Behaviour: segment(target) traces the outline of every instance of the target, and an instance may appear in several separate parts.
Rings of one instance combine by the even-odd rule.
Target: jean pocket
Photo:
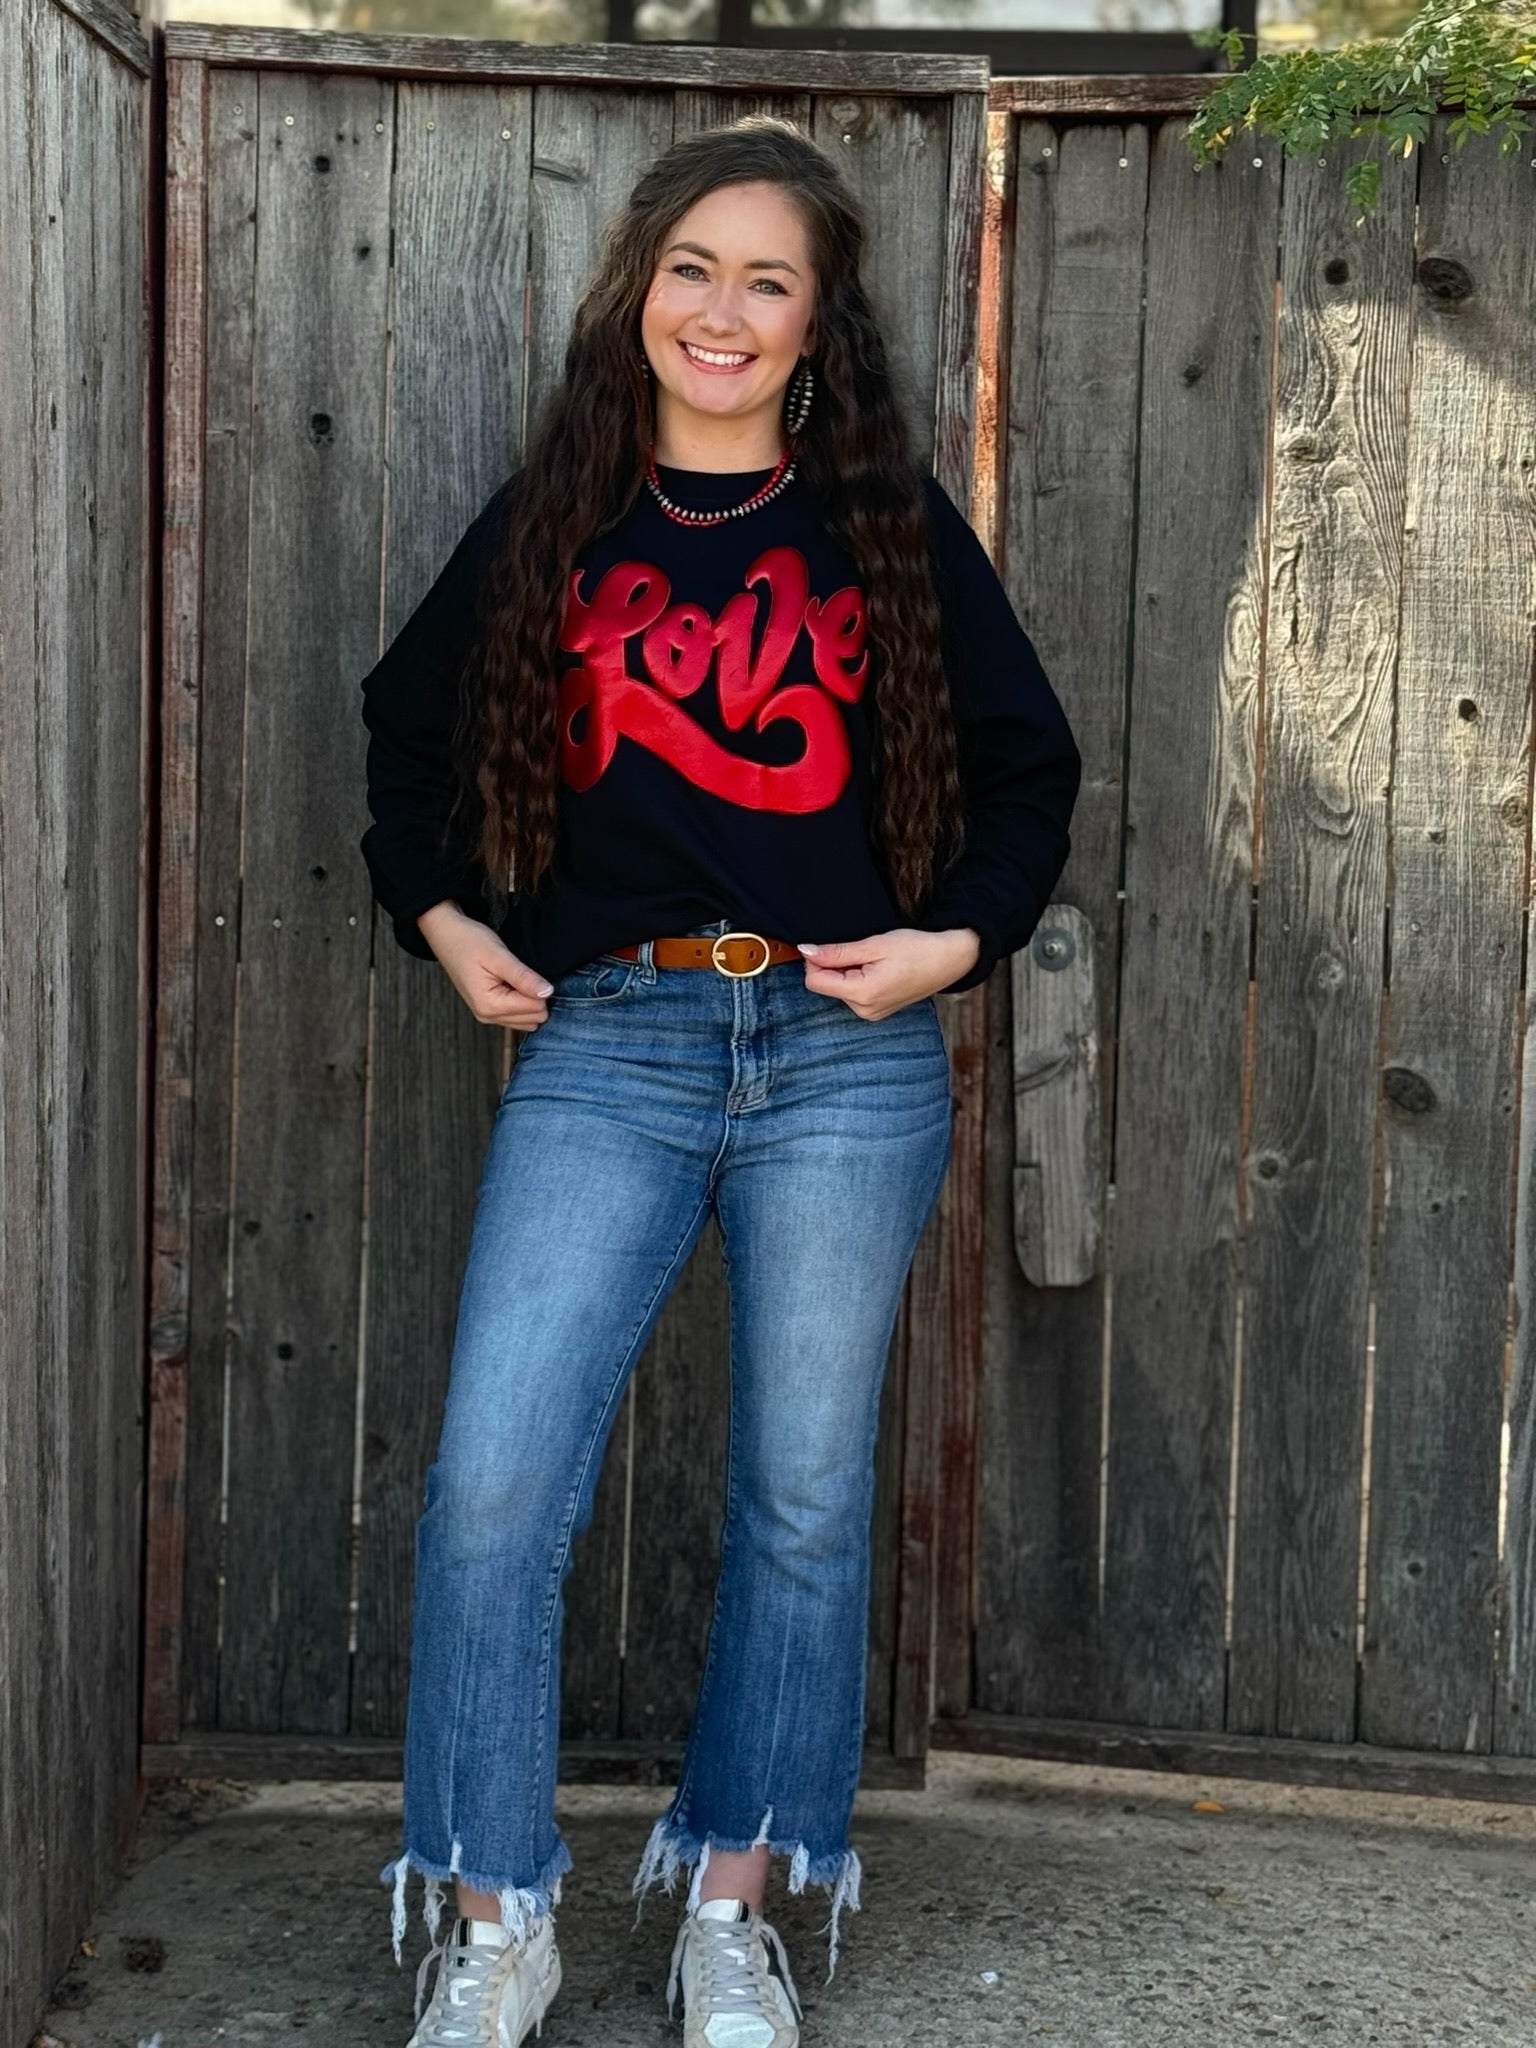
[[[547,1000],[548,1004],[584,1007],[612,1002],[629,994],[636,984],[639,961],[604,953],[553,979],[552,994]]]

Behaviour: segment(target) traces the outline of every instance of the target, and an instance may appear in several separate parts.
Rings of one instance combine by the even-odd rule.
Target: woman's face
[[[641,339],[658,381],[658,412],[669,405],[741,426],[754,416],[774,415],[800,355],[813,351],[815,284],[805,229],[797,208],[778,186],[754,181],[719,187],[692,205],[666,237],[642,310]]]

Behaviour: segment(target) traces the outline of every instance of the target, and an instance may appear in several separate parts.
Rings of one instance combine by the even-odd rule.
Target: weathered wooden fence
[[[999,274],[988,390],[997,458],[981,507],[1016,604],[1068,706],[1088,764],[1061,901],[1083,920],[1054,915],[990,989],[982,1297],[976,1381],[951,1390],[953,1516],[977,1503],[973,1603],[941,1614],[940,1739],[1066,1755],[1405,1780],[1414,1749],[1418,1784],[1533,1784],[1528,1766],[1490,1774],[1487,1758],[1535,1751],[1531,1106],[1519,1128],[1530,904],[1531,685],[1536,584],[1536,165],[1435,133],[1410,167],[1387,165],[1380,216],[1358,228],[1342,195],[1343,156],[1318,165],[1250,144],[1197,173],[1161,81],[1111,119],[1034,80],[993,85],[988,158]],[[1016,1199],[1028,1265],[1078,1256],[1102,1213],[1102,1243],[1067,1285],[1033,1285],[1013,1253]]]
[[[0,61],[0,1056],[0,2043],[28,2040],[45,1989],[113,1880],[132,1822],[138,1770],[143,1252],[147,986],[144,761],[150,691],[147,513],[150,355],[146,325],[148,46],[124,10],[6,0]]]
[[[936,1711],[939,1740],[1258,1770],[1491,1782],[1481,1759],[1527,1754],[1530,1375],[1508,1346],[1527,1177],[1515,1173],[1529,810],[1532,180],[1485,145],[1428,149],[1363,228],[1342,200],[1342,170],[1251,150],[1196,173],[1181,134],[1203,80],[1000,82],[983,132],[980,79],[967,63],[656,49],[606,53],[185,28],[171,30],[166,828],[146,1733],[154,1769],[240,1754],[246,1768],[398,1768],[414,1521],[439,1409],[475,1181],[506,1058],[442,982],[376,939],[356,852],[362,742],[351,691],[521,444],[605,220],[638,168],[678,129],[757,104],[792,112],[833,147],[872,210],[875,290],[898,344],[918,442],[957,494],[972,486],[972,356],[982,370],[974,507],[1083,740],[1088,772],[1058,910],[987,992],[947,1005],[957,1104],[954,1161],[900,1319],[884,1429],[871,1647],[871,1767],[920,1758]],[[571,1768],[663,1762],[684,1733],[707,1626],[722,1453],[726,1321],[717,1244],[696,1255],[637,1374],[572,1584],[564,1729]]]
[[[507,1047],[472,1021],[442,976],[401,955],[375,920],[360,856],[363,744],[357,685],[519,449],[524,420],[551,384],[599,232],[642,167],[679,132],[755,107],[790,113],[833,149],[867,203],[875,232],[871,283],[894,337],[917,444],[964,503],[970,486],[975,300],[985,68],[972,60],[684,50],[583,51],[172,26],[168,33],[167,676],[153,1339],[155,1381],[145,1731],[160,1769],[266,1737],[267,1769],[341,1745],[349,1767],[396,1770],[406,1691],[414,1526],[443,1401],[459,1275]],[[685,1733],[708,1632],[725,1442],[727,1319],[720,1246],[709,1232],[667,1306],[614,1433],[592,1527],[578,1546],[564,1650],[567,1767],[663,1758]],[[944,1341],[942,1221],[935,1219],[894,1340],[882,1452],[870,1691],[871,1769],[920,1756],[927,1743],[931,1548],[899,1540],[931,1510],[925,1457],[902,1458]]]
[[[920,447],[985,532],[1081,736],[1087,767],[1070,866],[1032,948],[947,1010],[957,1127],[950,1174],[898,1321],[882,1437],[870,1675],[871,1773],[915,1777],[928,1738],[1047,1754],[1532,1796],[1536,1373],[1531,1355],[1530,712],[1536,591],[1536,166],[1435,136],[1362,229],[1340,198],[1342,172],[1255,148],[1195,174],[1180,131],[1207,79],[1000,81],[969,60],[639,47],[625,53],[175,27],[166,38],[164,480],[155,477],[160,170],[150,47],[116,0],[9,0],[0,164],[0,1029],[3,1033],[0,1588],[0,2040],[19,2042],[114,1863],[133,1809],[140,1622],[144,1769],[397,1771],[416,1509],[438,1415],[482,1146],[510,1053],[375,925],[360,856],[362,751],[355,686],[522,444],[602,226],[640,166],[678,131],[754,105],[790,111],[835,150],[872,212],[873,276]],[[662,1770],[686,1723],[707,1623],[723,1442],[727,1325],[717,1245],[705,1242],[637,1373],[574,1578],[565,1680],[569,1768]],[[164,491],[163,651],[150,631],[146,518]],[[149,1445],[144,1600],[139,1587],[146,1278]],[[154,1012],[153,1158],[144,1086]],[[158,853],[153,977],[146,878]]]

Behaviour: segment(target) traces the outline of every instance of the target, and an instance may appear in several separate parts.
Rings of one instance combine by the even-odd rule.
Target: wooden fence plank
[[[932,468],[960,509],[970,515],[975,483],[977,428],[977,362],[984,277],[988,254],[984,247],[988,181],[986,105],[981,92],[955,95],[948,103],[947,156],[940,248],[942,252],[933,391]]]
[[[941,1003],[951,1072],[952,1130],[950,1157],[939,1204],[946,1282],[942,1325],[927,1334],[928,1356],[942,1379],[939,1397],[933,1691],[935,1711],[950,1711],[969,1702],[974,1683],[977,1440],[985,1294],[983,1222],[987,992],[984,986]],[[954,503],[968,515],[974,489],[976,371],[985,181],[985,105],[981,94],[963,94],[948,102],[946,175],[939,245],[943,252],[937,313],[928,460]]]
[[[184,736],[196,785],[194,840],[183,856],[195,864],[191,1067],[190,1214],[188,1221],[186,1538],[181,1690],[185,1728],[220,1726],[219,1669],[227,1533],[224,1513],[226,1385],[232,1330],[228,1296],[232,1252],[230,1201],[236,1107],[236,1023],[241,935],[241,853],[250,623],[251,469],[255,423],[252,380],[256,303],[258,73],[206,74],[205,105],[202,133],[207,154],[205,214],[187,218],[186,233],[206,235],[206,255],[172,254],[173,276],[192,282],[181,266],[202,260],[205,299],[196,312],[205,322],[200,358],[187,357],[183,376],[206,381],[198,476],[187,515],[199,544],[197,597],[186,600],[195,637],[174,687],[195,692]]]
[[[601,227],[619,211],[641,169],[671,142],[672,128],[671,95],[662,92],[620,91],[545,83],[535,94],[534,156],[530,203],[530,334],[525,416],[530,431],[560,378],[574,311],[598,259]]]
[[[356,1640],[350,1729],[359,1734],[394,1734],[405,1727],[415,1527],[446,1396],[456,1312],[479,1178],[506,1063],[505,1033],[477,1023],[440,967],[405,955],[382,912],[374,911],[372,1048],[367,1179],[367,1284]],[[388,478],[388,503],[374,513],[385,532],[385,606],[378,651],[394,638],[467,526],[519,459],[532,103],[528,88],[401,84],[396,90]],[[368,879],[359,855],[351,865],[363,923],[368,919]],[[367,817],[361,785],[355,799],[359,835]]]
[[[71,692],[87,679],[78,667],[79,584],[71,572],[71,547],[78,547],[72,463],[88,476],[71,328],[71,279],[81,170],[89,177],[91,137],[79,133],[73,92],[78,54],[68,20],[49,10],[38,23],[32,77],[35,415],[34,426],[38,774],[35,786],[38,868],[39,1171],[34,1216],[45,1254],[38,1276],[39,1342],[22,1366],[36,1375],[40,1627],[36,1647],[40,1673],[29,1763],[39,1782],[38,1833],[29,1847],[40,1915],[39,1954],[57,1955],[69,1912],[72,1758],[70,1746],[72,1554],[79,1532],[72,1516],[70,1414],[75,1297],[70,1246],[72,1143],[79,1077],[73,1072],[71,947],[84,937],[84,890],[63,886],[71,870],[72,756],[79,729]]]
[[[1222,1726],[1241,1084],[1249,954],[1255,692],[1263,582],[1261,517],[1271,372],[1279,152],[1193,171],[1177,124],[1167,123],[1153,140],[1147,226],[1147,272],[1115,1167],[1116,1205],[1100,1718],[1206,1728]]]
[[[1056,118],[1060,116],[1153,118],[1166,114],[1193,114],[1220,82],[1220,73],[1208,72],[1165,72],[1038,74],[992,78],[987,87],[990,110],[1020,117]],[[1514,102],[1521,107],[1536,104],[1530,98]],[[1394,175],[1395,166],[1389,158],[1387,172]]]
[[[1245,1160],[1245,1271],[1231,1652],[1226,1723],[1228,1729],[1348,1742],[1355,1734],[1357,1588],[1378,1038],[1382,981],[1392,700],[1400,586],[1413,199],[1411,180],[1386,179],[1381,213],[1363,234],[1342,188],[1349,153],[1331,149],[1328,163],[1286,166],[1262,741],[1262,869],[1258,889],[1250,1129]]]
[[[1086,768],[1072,827],[1073,853],[1057,894],[1084,913],[1096,935],[1102,1157],[1109,1159],[1118,1001],[1122,776],[1135,519],[1143,256],[1149,132],[1145,125],[1060,127],[1021,121],[1013,141],[1011,244],[1005,278],[1008,358],[1002,396],[1000,572],[1073,724]],[[977,1706],[996,1713],[1064,1715],[1096,1713],[1102,1384],[1110,1250],[1103,1244],[1100,1273],[1080,1288],[1040,1290],[1027,1283],[1013,1250],[1013,1031],[1011,969],[1005,961],[990,980],[984,1369],[982,1378]]]
[[[1510,1252],[1517,1009],[1526,885],[1533,593],[1532,390],[1536,388],[1536,241],[1511,231],[1510,205],[1530,227],[1529,191],[1512,200],[1510,166],[1487,137],[1452,152],[1438,116],[1421,162],[1404,584],[1391,825],[1392,910],[1387,1018],[1383,1047],[1385,1211],[1380,1234],[1361,1734],[1375,1742],[1472,1751],[1493,1740],[1499,1469]]]
[[[0,727],[0,931],[5,967],[0,986],[0,1249],[5,1277],[0,1292],[0,1338],[7,1369],[0,1373],[0,1440],[7,1448],[6,1484],[0,1490],[0,1811],[0,2026],[7,2041],[25,2036],[44,1992],[43,1897],[33,1875],[47,1788],[35,1760],[46,1675],[43,1660],[41,1481],[38,1460],[44,1375],[36,1362],[50,1351],[46,1282],[50,1246],[38,1225],[46,1157],[42,1110],[49,1051],[43,1030],[42,926],[50,897],[38,827],[44,675],[37,647],[35,605],[43,552],[53,549],[41,516],[34,449],[47,386],[46,364],[39,367],[33,273],[49,243],[34,238],[31,150],[0,150],[0,447],[0,669],[5,679],[5,714]],[[22,0],[13,32],[17,61],[0,66],[0,114],[7,138],[27,135],[52,107],[42,87],[48,73],[43,37],[47,0]]]
[[[573,83],[753,91],[848,90],[886,95],[926,95],[985,90],[989,74],[986,58],[927,52],[844,52],[669,44],[545,45],[417,34],[391,35],[370,31],[309,31],[175,21],[166,25],[166,53],[214,64],[319,67],[331,72],[385,70],[411,75],[542,83],[558,77]]]
[[[1192,113],[1217,85],[1219,76],[1208,71],[1188,73],[1079,74],[997,77],[990,80],[987,88],[989,109],[1025,120],[1054,120],[1064,116],[1081,116],[1095,121],[1127,116],[1127,128],[1147,129],[1164,115]]]
[[[190,1240],[192,1200],[194,997],[197,961],[198,741],[205,412],[204,357],[205,336],[206,72],[202,66],[168,66],[166,86],[166,330],[164,341],[162,575],[157,956],[155,978],[155,1108],[152,1235],[148,1318],[149,1434],[147,1461],[143,1736],[146,1741],[172,1740],[181,1730],[187,1548]]]
[[[252,388],[252,542],[241,897],[226,1599],[220,1674],[220,1725],[341,1732],[349,1709],[348,1589],[357,1366],[364,1069],[369,921],[356,894],[354,810],[336,791],[362,785],[364,742],[355,689],[377,646],[392,88],[374,79],[263,76],[258,99],[259,216]],[[285,1512],[272,1513],[272,1473],[285,1474]]]
[[[892,100],[865,93],[817,94],[812,107],[812,131],[863,203],[870,229],[863,276],[874,314],[886,339],[893,384],[908,420],[915,458],[925,466],[933,465],[943,269],[939,263],[912,264],[912,250],[941,248],[948,218],[950,105],[942,99]]]
[[[140,1218],[143,1178],[137,1125],[142,1041],[139,1002],[141,747],[144,682],[144,562],[145,80],[109,47],[65,21],[62,244],[66,351],[58,364],[62,499],[53,539],[67,551],[66,797],[60,846],[64,859],[48,914],[68,945],[58,992],[65,1007],[68,1061],[59,1078],[65,1229],[52,1254],[68,1275],[69,1320],[63,1353],[51,1366],[67,1460],[57,1522],[50,1531],[68,1569],[60,1658],[66,1699],[58,1833],[44,1846],[57,1894],[48,1953],[68,1952],[83,1913],[115,1874],[115,1850],[137,1770],[142,1421]]]
[[[1516,1164],[1516,1207],[1512,1309],[1513,1333],[1507,1394],[1508,1450],[1503,1533],[1499,1577],[1499,1636],[1493,1748],[1497,1752],[1530,1756],[1536,1748],[1536,1482],[1536,1008],[1527,991],[1523,1000],[1520,1118]],[[1536,958],[1536,893],[1527,902],[1525,960]]]

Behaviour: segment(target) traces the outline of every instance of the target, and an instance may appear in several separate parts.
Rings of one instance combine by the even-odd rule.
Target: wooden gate
[[[1358,228],[1343,197],[1344,151],[1320,165],[1250,141],[1197,173],[1183,136],[1190,81],[1013,81],[991,88],[989,241],[999,252],[984,348],[996,456],[987,504],[994,554],[1075,724],[1087,765],[1068,872],[1034,943],[991,981],[977,1383],[951,1390],[952,1497],[978,1510],[968,1606],[943,1611],[938,1740],[1064,1756],[1533,1796],[1532,1750],[1536,1449],[1531,1326],[1532,1114],[1518,1132],[1528,956],[1532,662],[1536,593],[1536,172],[1478,138],[1456,151],[1442,117],[1413,165],[1386,167],[1380,216]]]
[[[754,108],[791,114],[837,155],[872,216],[871,287],[893,341],[917,447],[963,504],[970,488],[975,299],[986,67],[974,60],[672,49],[590,50],[174,26],[168,32],[166,704],[146,1705],[146,1766],[398,1770],[406,1688],[414,1525],[442,1402],[475,1188],[509,1048],[471,1020],[444,977],[401,954],[373,910],[357,843],[365,817],[358,684],[520,449],[524,422],[552,383],[599,231],[638,173],[676,134]],[[713,1228],[670,1299],[620,1415],[569,1590],[563,1729],[567,1769],[662,1768],[686,1732],[711,1610],[725,1439],[727,1300]],[[882,1433],[870,1658],[869,1769],[910,1778],[927,1743],[933,1593],[928,1405],[906,1389],[932,1385],[944,1347],[943,1204],[917,1260],[895,1336]]]
[[[1530,826],[1536,180],[1480,140],[1388,168],[1379,216],[1354,224],[1338,156],[1320,165],[1251,145],[1197,173],[1182,131],[1208,79],[996,81],[965,60],[639,47],[618,53],[183,27],[170,31],[167,661],[146,1763],[398,1770],[414,1519],[441,1399],[475,1182],[507,1056],[437,977],[377,938],[358,855],[362,746],[354,688],[518,450],[526,410],[544,394],[601,222],[672,133],[753,105],[791,111],[835,150],[872,210],[875,292],[900,354],[918,444],[984,532],[1078,732],[1087,764],[1069,868],[1032,946],[946,1010],[957,1108],[952,1167],[899,1319],[882,1438],[870,1676],[870,1770],[901,1775],[935,1739],[1035,1753],[1532,1796],[1533,1450],[1530,1116],[1521,1121]],[[685,1730],[708,1622],[723,1438],[726,1303],[714,1237],[694,1257],[635,1377],[572,1582],[565,1697],[567,1769],[663,1768]]]

